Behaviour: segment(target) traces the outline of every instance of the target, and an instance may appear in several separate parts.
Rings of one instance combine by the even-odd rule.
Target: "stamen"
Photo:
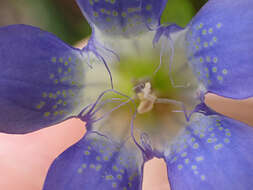
[[[108,71],[110,77],[111,87],[113,90],[114,88],[112,74],[110,70],[108,65],[107,64],[105,60],[102,56],[98,55],[98,56],[102,61],[105,66],[107,71]]]
[[[78,116],[81,120],[86,121],[86,122],[89,121],[86,126],[88,131],[93,131],[91,130],[92,124],[106,117],[114,111],[123,106],[129,104],[127,103],[132,102],[134,107],[133,111],[133,115],[132,117],[130,126],[131,136],[135,144],[145,155],[146,153],[145,149],[139,144],[135,138],[134,133],[134,121],[136,117],[137,114],[136,107],[134,100],[128,96],[115,90],[111,89],[104,91],[97,99],[94,104],[86,106]],[[92,118],[97,111],[99,111],[100,110],[94,108],[98,105],[101,106],[101,105],[106,103],[106,101],[103,102],[99,104],[100,101],[105,94],[111,92],[112,92],[118,95],[120,95],[128,99],[124,102],[114,108],[109,112],[100,118],[96,119],[97,120],[92,120]],[[82,114],[90,107],[91,107],[89,111],[84,115]],[[119,99],[118,101],[120,101]]]
[[[92,70],[93,68],[93,67],[90,63],[90,55],[88,51],[88,60],[87,64]]]
[[[162,45],[160,53],[160,61],[158,66],[153,74],[154,75],[158,74],[157,73],[160,69],[162,65],[162,58],[164,53],[165,47],[165,41],[162,41]]]
[[[153,92],[152,94],[151,87],[151,86],[150,82],[146,82],[145,85],[142,82],[140,87],[140,85],[137,85],[138,88],[135,88],[139,90],[137,91],[136,92],[137,96],[140,101],[141,101],[137,109],[137,111],[140,115],[141,114],[151,111],[155,102],[156,98],[156,97]]]
[[[94,104],[91,104],[85,107],[78,116],[83,120],[86,121],[86,119],[90,119],[89,120],[102,108],[102,106],[109,102],[121,102],[123,101],[119,98],[114,98],[100,102],[100,101],[104,96],[106,94],[110,92],[112,92],[116,94],[124,97],[128,99],[127,101],[128,102],[133,100],[132,99],[126,95],[123,94],[119,92],[112,89],[110,89],[105,91],[97,98],[97,99]],[[90,107],[91,107],[88,112],[83,115],[83,113]],[[120,105],[116,107],[117,109],[122,106],[122,105]],[[127,102],[125,102],[121,104],[125,105],[126,103]],[[114,107],[113,112],[115,109]],[[99,106],[98,107],[98,108],[95,107]]]
[[[168,37],[170,48],[171,51],[170,54],[169,70],[169,76],[171,83],[174,88],[188,88],[190,85],[191,84],[187,82],[187,84],[185,85],[176,85],[173,78],[172,77],[172,64],[174,60],[174,55],[175,53],[173,39],[172,41],[171,37]]]
[[[151,147],[151,141],[149,135],[146,133],[141,133],[140,139],[141,143],[143,146],[145,150],[146,154],[145,153],[145,158],[144,158],[146,161],[152,159],[154,157],[152,145]]]
[[[131,101],[129,100],[128,100],[124,102],[114,108],[99,118],[95,120],[92,121],[95,122],[96,122],[101,120],[107,117],[113,112],[123,106],[129,103]]]
[[[108,100],[106,100],[100,103],[98,108],[95,110],[93,111],[95,112],[100,111],[98,110],[102,109],[103,106],[108,103],[117,102],[123,102],[124,99],[122,98],[112,98]]]
[[[94,40],[96,45],[100,48],[105,50],[109,52],[116,57],[119,62],[120,60],[120,59],[119,55],[112,50],[104,46],[100,43],[99,42]]]
[[[188,113],[183,102],[171,99],[163,98],[157,98],[155,103],[166,104],[173,104],[178,105],[182,107],[182,111],[181,112],[185,114],[184,115],[186,119],[186,121],[189,121],[190,117],[188,114]],[[172,112],[179,112],[181,111],[179,110],[175,110]]]
[[[100,55],[98,51],[97,53],[97,47],[95,45],[96,43],[99,47],[100,45],[96,40],[95,42],[95,38],[92,36],[89,41],[87,45],[82,49],[81,53],[86,52],[91,52],[98,58],[102,61],[105,66],[107,71],[109,74],[110,78],[111,88],[114,89],[112,74],[107,63],[106,64],[106,60],[103,58],[104,57]],[[89,54],[88,55],[88,64],[92,69],[91,63],[90,65],[90,61]],[[116,55],[113,51],[108,49],[109,48],[103,48],[106,50],[112,53],[112,51],[114,55]]]
[[[151,87],[151,83],[146,81],[145,86],[143,82],[139,84],[134,88],[136,92],[138,99],[141,101],[137,109],[137,113],[142,114],[151,111],[155,103],[162,104],[173,104],[178,105],[182,107],[182,110],[174,110],[171,112],[179,112],[184,113],[186,120],[189,121],[189,118],[188,113],[183,102],[171,99],[163,98],[157,98],[155,94],[152,92]]]
[[[174,43],[171,37],[171,34],[175,32],[180,31],[182,28],[174,24],[170,24],[169,26],[161,26],[157,28],[156,34],[153,41],[153,46],[155,46],[156,42],[157,44],[163,35],[168,41],[169,49],[170,49],[169,64],[169,76],[171,84],[174,88],[187,88],[190,86],[190,82],[189,84],[188,81],[186,85],[179,85],[175,84],[175,82],[172,76],[173,71],[172,70],[172,66],[174,59],[175,50],[174,49]],[[159,71],[162,65],[162,59],[167,48],[167,46],[165,46],[166,41],[164,40],[163,39],[160,53],[160,62],[158,66],[153,74],[154,76]]]

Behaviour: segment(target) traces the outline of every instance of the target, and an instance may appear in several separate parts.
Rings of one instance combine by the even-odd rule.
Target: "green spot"
[[[107,17],[106,20],[107,22],[111,22],[111,18],[109,17]]]
[[[225,69],[223,69],[222,73],[225,75],[229,72]]]
[[[42,95],[43,98],[46,98],[47,97],[47,93],[45,91]]]
[[[114,10],[112,12],[113,17],[114,16],[118,16],[118,12]]]
[[[96,167],[96,171],[98,171],[103,167],[101,165],[97,165]]]
[[[113,170],[115,171],[119,171],[118,170],[117,166],[113,166]]]
[[[204,28],[203,27],[203,23],[200,23],[198,27],[198,29]]]
[[[187,155],[187,153],[185,152],[184,153],[183,152],[181,156],[183,157],[186,157]]]
[[[83,172],[82,168],[79,168],[78,171],[79,175],[80,174]]]
[[[117,187],[117,185],[114,181],[114,183],[112,183],[112,187],[115,188]]]
[[[60,104],[64,101],[60,99],[61,100],[58,100],[57,104]]]
[[[121,15],[121,16],[125,18],[127,16],[126,12],[122,12]]]
[[[221,144],[216,145],[214,146],[215,150],[218,150],[222,148],[224,146]]]
[[[54,63],[56,63],[56,59],[57,61],[56,57],[52,57],[51,61]]]
[[[217,67],[213,67],[212,70],[213,72],[217,72]]]
[[[226,143],[230,143],[230,140],[227,138],[225,138],[224,141]]]
[[[103,9],[100,9],[101,14],[102,13],[105,13],[105,9],[101,8]]]
[[[146,10],[150,11],[152,8],[152,4],[151,6],[150,4],[146,6]]]
[[[185,158],[185,163],[188,164],[190,160],[187,158],[186,160]]]
[[[113,178],[113,176],[111,175],[107,175],[106,178],[106,180],[112,180]]]
[[[184,167],[181,165],[179,165],[177,166],[179,170],[180,170]]]
[[[230,132],[226,132],[226,136],[229,136],[230,138],[231,134]]]
[[[124,174],[124,170],[122,169],[120,169],[120,171],[123,175]]]
[[[118,174],[117,177],[120,181],[122,179],[122,175]]]
[[[218,76],[217,78],[219,81],[223,81],[223,77],[222,76]]]
[[[46,117],[50,116],[50,112],[45,112],[44,115]]]
[[[56,76],[54,74],[50,74],[50,79],[52,79]]]
[[[58,68],[58,73],[62,73],[62,68]]]
[[[49,93],[49,98],[53,98],[54,97],[53,93]]]
[[[193,147],[194,149],[198,149],[199,148],[199,144],[198,143],[194,143]]]
[[[86,168],[88,166],[86,164],[82,164],[82,168]]]

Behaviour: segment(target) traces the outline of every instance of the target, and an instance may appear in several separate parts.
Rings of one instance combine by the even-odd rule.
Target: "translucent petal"
[[[245,124],[239,122],[221,115],[215,115],[205,116],[201,114],[196,114],[194,118],[187,127],[171,146],[168,146],[164,154],[164,158],[167,164],[169,180],[171,184],[172,190],[199,189],[211,190],[215,189],[224,190],[251,189],[253,184],[252,180],[253,172],[253,163],[252,159],[253,149],[253,129]]]
[[[147,31],[149,27],[159,24],[159,20],[167,0],[126,0],[81,0],[77,0],[79,6],[90,23],[93,28],[97,28],[107,35],[111,35],[112,36],[116,35],[123,36],[128,37],[126,36],[135,35]]]
[[[253,90],[252,86],[253,78],[253,66],[252,64],[253,56],[252,52],[253,48],[253,39],[252,34],[253,30],[252,23],[253,11],[252,13],[253,3],[251,0],[234,1],[228,0],[210,0],[200,11],[195,17],[190,24],[187,36],[187,44],[188,58],[195,73],[198,78],[206,87],[208,91],[222,96],[239,99],[246,98],[253,95]]]
[[[159,151],[163,146],[165,141],[171,141],[176,133],[183,127],[186,120],[184,113],[189,114],[200,101],[197,96],[196,91],[198,84],[196,79],[193,74],[191,69],[187,64],[185,54],[182,50],[184,46],[181,36],[184,35],[185,30],[180,30],[176,27],[172,28],[168,27],[161,30],[161,34],[153,32],[147,32],[145,35],[132,37],[131,39],[106,39],[104,46],[108,47],[119,56],[120,60],[115,64],[110,64],[114,61],[107,61],[113,77],[114,88],[136,100],[139,113],[136,119],[135,126],[140,132],[137,136],[144,132],[148,134],[153,148]],[[134,89],[147,81],[151,83],[151,98],[155,97],[157,99],[154,102],[145,100],[140,102]],[[170,42],[172,38],[174,41],[174,60],[172,65],[170,65],[170,55],[171,51]],[[98,39],[94,44],[98,47],[102,47]],[[174,34],[169,37],[170,32]],[[153,38],[156,43],[153,45]],[[127,113],[121,117],[126,117]],[[108,56],[104,59],[108,60]],[[173,84],[170,79],[173,79]],[[176,34],[176,32],[181,32]]]
[[[94,189],[109,190],[113,189],[132,190],[141,190],[142,182],[142,173],[143,161],[139,150],[135,147],[126,145],[129,143],[122,141],[119,144],[97,134],[89,133],[76,144],[69,148],[56,159],[50,168],[45,182],[43,190],[53,190],[57,189],[66,190]]]
[[[0,65],[2,69],[0,76],[0,132],[13,133],[25,133],[40,129],[47,126],[54,124],[76,113],[79,113],[84,104],[88,103],[83,101],[85,82],[84,78],[87,72],[87,64],[81,63],[87,60],[86,53],[78,49],[72,48],[51,34],[31,26],[21,25],[13,25],[0,28]]]

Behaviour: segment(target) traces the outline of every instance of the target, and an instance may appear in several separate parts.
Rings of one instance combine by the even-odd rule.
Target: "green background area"
[[[0,26],[8,25],[13,24],[27,24],[36,26],[53,33],[69,44],[74,44],[84,38],[90,35],[91,30],[87,22],[83,16],[76,3],[75,0],[1,0],[0,5]],[[167,7],[166,5],[165,11],[162,17],[162,23],[166,23],[170,22],[176,23],[181,26],[185,26],[191,19],[196,13],[204,4],[208,0],[168,0]]]

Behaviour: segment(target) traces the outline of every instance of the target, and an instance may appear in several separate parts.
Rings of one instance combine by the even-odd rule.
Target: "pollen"
[[[152,92],[151,88],[151,84],[152,83],[148,82],[144,84],[142,83],[136,86],[135,88],[137,96],[140,101],[140,103],[137,109],[138,113],[142,114],[148,112],[152,110],[155,102],[156,100],[156,96]]]

